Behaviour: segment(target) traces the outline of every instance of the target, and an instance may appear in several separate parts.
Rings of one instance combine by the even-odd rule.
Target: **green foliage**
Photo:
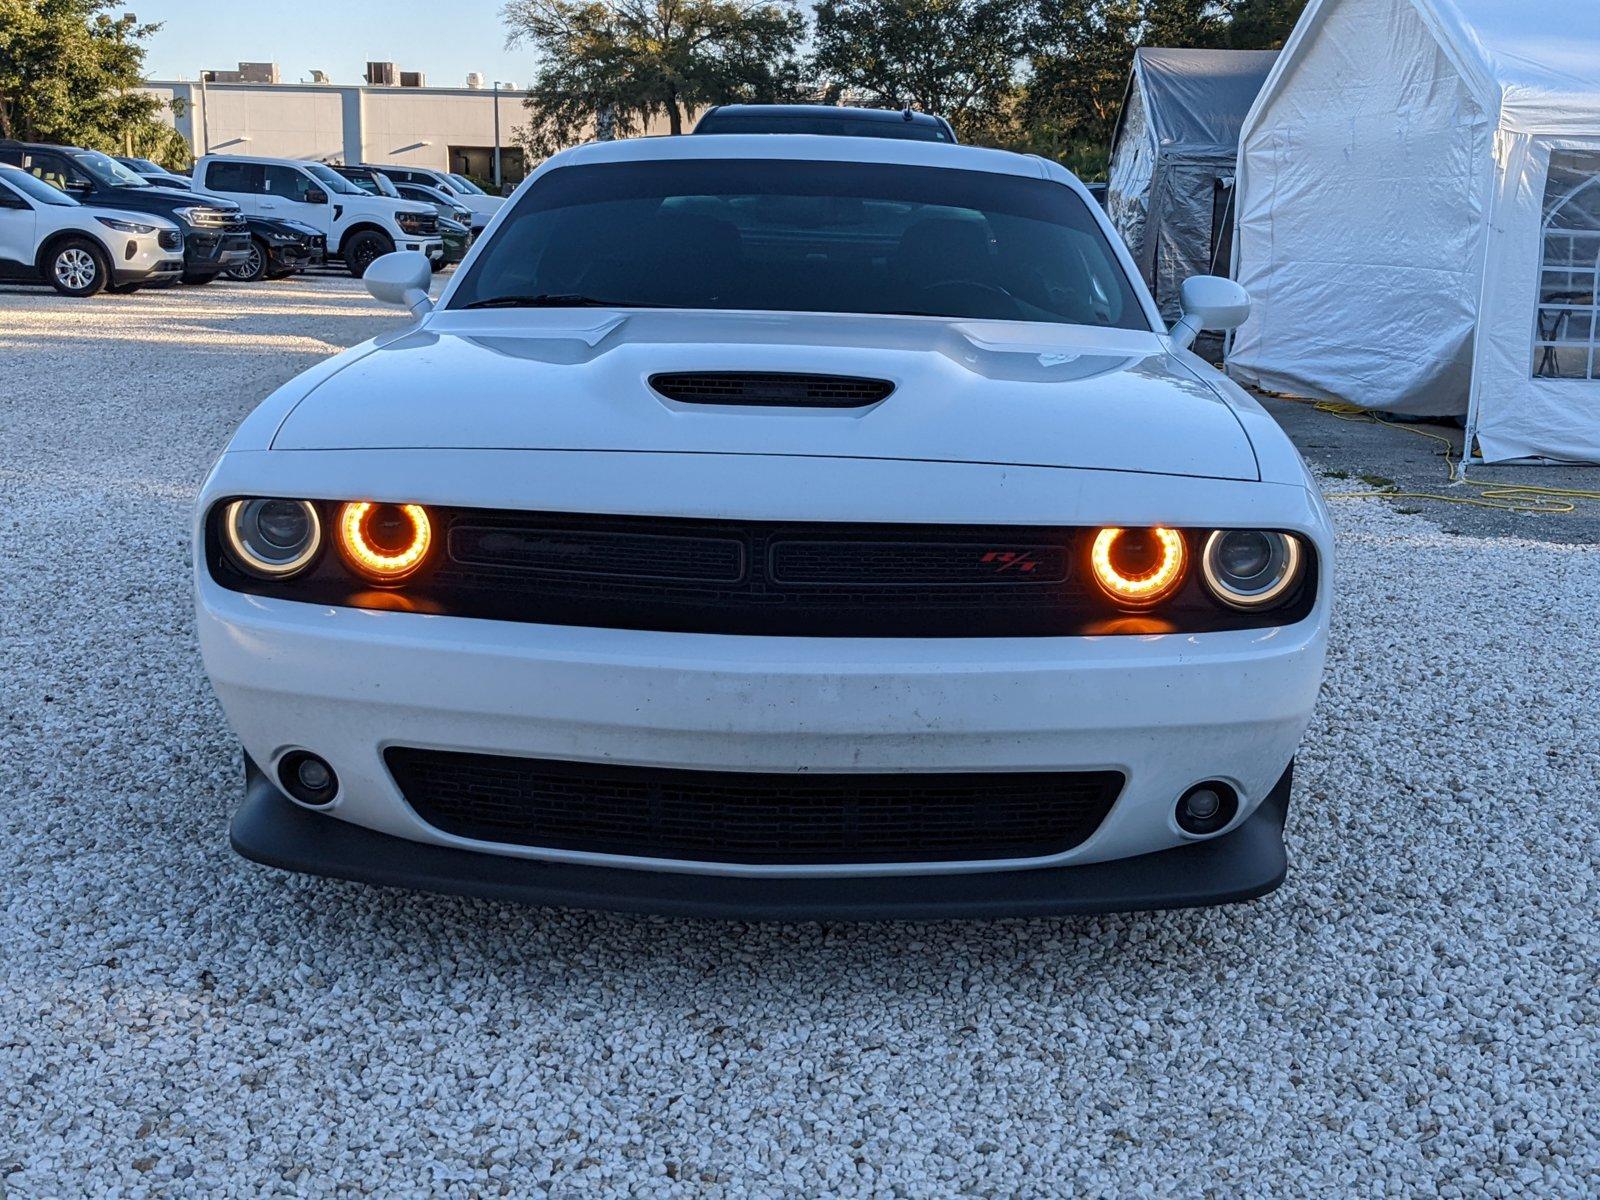
[[[124,154],[134,145],[165,151],[169,159],[182,139],[157,119],[160,101],[136,90],[143,83],[144,40],[159,28],[119,13],[122,0],[0,0],[0,137],[78,144]],[[188,157],[185,146],[178,160]]]
[[[665,116],[673,133],[681,133],[685,116],[713,104],[789,100],[801,92],[802,68],[797,54],[806,24],[791,0],[510,0],[503,10],[511,45],[528,44],[540,57],[536,77],[525,102],[532,121],[524,139],[535,154],[547,155],[586,136],[597,120],[609,120],[617,137],[638,134],[650,119]]]
[[[787,0],[510,0],[504,11],[512,44],[530,44],[540,56],[538,75],[527,102],[533,120],[529,147],[544,155],[587,136],[599,113],[608,113],[617,136],[637,134],[650,119],[666,116],[674,133],[695,110],[715,103],[809,99],[920,109],[949,117],[964,140],[1036,153],[1056,159],[1088,180],[1103,177],[1135,50],[1139,45],[1268,48],[1282,46],[1307,0],[817,0],[811,58],[799,60],[806,21]]]
[[[1240,49],[1276,49],[1282,47],[1307,4],[1307,0],[1233,0],[1228,46]]]
[[[814,69],[826,83],[823,96],[833,102],[843,95],[882,107],[910,106],[948,117],[965,140],[1001,138],[1011,116],[1017,66],[1024,54],[1026,21],[1032,0],[822,0],[817,4]]]
[[[1019,110],[1022,123],[1035,138],[1078,145],[1104,146],[1107,155],[1131,69],[1134,52],[1140,45],[1202,47],[1227,44],[1229,10],[1215,0],[1038,0],[1031,30],[1030,79]]]

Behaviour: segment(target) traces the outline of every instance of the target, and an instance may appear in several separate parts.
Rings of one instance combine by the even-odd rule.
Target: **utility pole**
[[[499,91],[502,85],[500,81],[494,81],[493,86],[494,121],[494,137],[493,180],[497,192],[503,194],[502,166],[501,157],[501,140],[499,98]]]

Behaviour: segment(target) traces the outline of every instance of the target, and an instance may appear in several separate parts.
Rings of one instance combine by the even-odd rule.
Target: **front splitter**
[[[1079,866],[956,874],[855,877],[749,877],[659,872],[546,862],[412,842],[309,811],[290,802],[248,759],[246,798],[231,822],[232,847],[245,858],[283,870],[419,891],[479,897],[535,905],[722,919],[773,921],[995,919],[1212,906],[1255,899],[1278,888],[1288,871],[1283,834],[1292,783],[1292,765],[1248,820],[1227,835],[1147,855]]]

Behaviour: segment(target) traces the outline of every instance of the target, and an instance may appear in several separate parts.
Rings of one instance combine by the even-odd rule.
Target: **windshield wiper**
[[[608,301],[577,294],[539,293],[541,294],[500,296],[474,301],[462,306],[466,309],[501,307],[552,308],[583,307],[630,308],[658,308],[667,306],[649,303]]]

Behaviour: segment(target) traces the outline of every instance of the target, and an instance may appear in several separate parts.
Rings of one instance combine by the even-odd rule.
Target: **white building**
[[[354,163],[371,162],[416,165],[491,178],[497,106],[504,179],[515,183],[526,173],[523,153],[516,145],[516,130],[525,124],[522,92],[468,88],[341,85],[322,83],[203,83],[187,81],[150,81],[144,90],[166,104],[179,99],[181,112],[167,115],[198,156],[205,154],[244,154]]]

